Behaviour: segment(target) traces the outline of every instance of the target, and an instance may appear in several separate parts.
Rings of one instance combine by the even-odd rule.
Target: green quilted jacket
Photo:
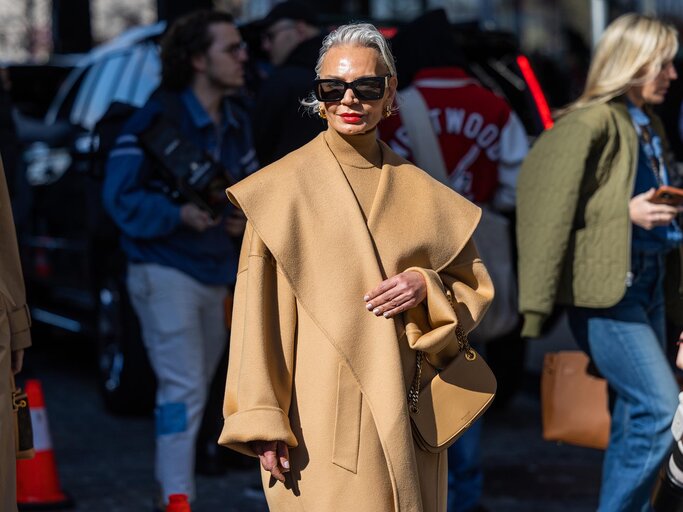
[[[554,127],[539,137],[524,162],[519,177],[517,193],[517,239],[519,254],[520,311],[524,314],[523,336],[536,337],[555,303],[603,309],[614,305],[625,295],[627,274],[630,268],[631,225],[628,208],[634,185],[638,153],[638,139],[625,103],[619,99],[608,103],[580,109],[561,118]],[[654,128],[665,142],[664,132],[660,121],[650,112]]]

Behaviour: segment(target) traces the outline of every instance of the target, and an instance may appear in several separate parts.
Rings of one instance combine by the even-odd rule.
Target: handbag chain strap
[[[21,390],[21,389],[16,387],[13,373],[10,377],[11,399],[13,412],[16,413],[20,408],[24,408],[28,406],[27,398],[26,393]]]
[[[416,353],[416,370],[413,382],[408,393],[408,403],[410,411],[414,414],[419,414],[419,405],[418,407],[422,368],[422,364],[424,357],[424,352],[418,350]],[[464,356],[467,361],[471,361],[475,360],[477,356],[476,352],[472,349],[466,334],[459,322],[454,329],[459,347],[459,352],[464,352]],[[448,289],[446,294],[453,311],[455,311],[452,294]]]

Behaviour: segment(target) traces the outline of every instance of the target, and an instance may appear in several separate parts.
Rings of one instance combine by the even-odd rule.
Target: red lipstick
[[[340,116],[345,122],[350,123],[357,123],[361,120],[361,116],[360,114],[352,113],[347,113],[343,114],[340,114]]]

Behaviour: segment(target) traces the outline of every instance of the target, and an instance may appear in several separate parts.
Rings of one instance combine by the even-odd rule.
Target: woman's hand
[[[285,473],[289,472],[290,468],[288,446],[283,441],[253,441],[249,443],[251,448],[259,457],[262,467],[267,471],[276,479],[281,482],[285,483]]]
[[[418,272],[412,271],[408,271],[396,275],[382,282],[374,289],[366,294],[364,298],[366,302],[366,308],[377,316],[383,315],[386,319],[394,316],[418,305],[425,299],[427,287],[424,277]]]
[[[652,188],[646,192],[637,195],[632,198],[629,203],[629,215],[632,222],[637,225],[647,230],[650,230],[658,226],[668,226],[681,209],[673,206],[650,202],[656,190]]]
[[[676,365],[679,369],[683,369],[683,332],[681,332],[679,336],[679,340],[678,349],[677,355],[675,363]]]

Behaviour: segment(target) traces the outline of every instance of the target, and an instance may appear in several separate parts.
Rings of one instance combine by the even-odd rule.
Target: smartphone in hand
[[[650,200],[651,202],[659,204],[665,204],[673,206],[678,206],[683,205],[683,189],[670,186],[660,186],[655,192],[654,196]]]

